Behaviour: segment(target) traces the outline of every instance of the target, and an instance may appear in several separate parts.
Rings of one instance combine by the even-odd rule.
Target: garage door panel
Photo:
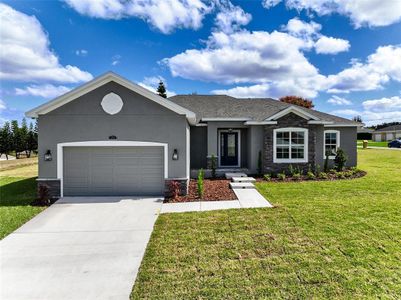
[[[158,195],[163,194],[164,184],[164,156],[162,147],[65,147],[64,152],[64,195],[92,195],[96,196],[129,195]]]

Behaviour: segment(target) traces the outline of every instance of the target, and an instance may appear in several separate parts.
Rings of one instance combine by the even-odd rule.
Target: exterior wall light
[[[52,155],[50,150],[47,150],[45,154],[44,155],[44,160],[47,161],[51,161],[52,159]]]
[[[178,150],[176,149],[174,149],[172,157],[172,160],[178,160]]]

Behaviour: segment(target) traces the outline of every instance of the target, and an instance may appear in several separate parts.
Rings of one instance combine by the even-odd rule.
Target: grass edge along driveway
[[[12,166],[12,161],[6,162],[8,166],[1,165],[0,180],[0,240],[18,228],[46,208],[44,207],[31,206],[30,203],[36,198],[36,186],[37,164],[30,162],[26,164],[22,160],[14,160],[15,164]]]
[[[211,299],[296,298],[374,298],[381,297],[395,299],[401,297],[401,152],[371,149],[359,151],[359,167],[367,171],[369,175],[359,179],[328,182],[276,183],[259,183],[257,188],[278,207],[271,209],[244,209],[196,213],[168,214],[159,216],[145,255],[130,299]]]

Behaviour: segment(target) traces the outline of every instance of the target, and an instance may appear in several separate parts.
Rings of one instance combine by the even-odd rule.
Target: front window
[[[324,132],[324,156],[325,158],[327,154],[331,160],[335,157],[337,150],[339,147],[339,139],[340,139],[339,135],[339,131],[333,130],[328,130]]]
[[[285,128],[274,130],[274,162],[290,162],[307,162],[307,147],[308,133],[307,129],[301,128]]]

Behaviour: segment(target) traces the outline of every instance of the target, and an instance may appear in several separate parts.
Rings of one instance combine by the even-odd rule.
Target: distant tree
[[[8,159],[8,153],[13,149],[13,145],[12,142],[13,142],[12,138],[12,134],[9,122],[5,122],[3,126],[1,127],[0,132],[0,155],[3,154],[5,154],[7,161]]]
[[[313,102],[311,100],[297,96],[290,95],[292,96],[285,96],[280,98],[279,100],[282,102],[288,103],[291,104],[296,105],[310,109],[312,109],[314,106]]]
[[[25,152],[28,157],[28,139],[29,131],[26,119],[24,117],[21,123],[20,132],[22,146],[21,144],[22,149],[23,147],[22,151],[26,151]]]
[[[18,121],[16,120],[12,120],[11,122],[12,142],[13,147],[12,147],[15,152],[16,157],[18,160],[19,156],[19,153],[25,150],[24,147],[25,149],[24,141],[22,137],[20,127],[19,129]]]
[[[35,133],[35,129],[32,123],[30,123],[29,130],[28,129],[27,144],[26,151],[28,159],[30,157],[33,151],[37,150],[38,145],[37,140],[37,134]]]
[[[164,84],[163,81],[160,81],[158,86],[157,91],[158,95],[162,97],[167,98],[166,89]]]
[[[375,126],[373,126],[373,129],[377,130],[380,129],[390,126],[399,125],[401,125],[401,122],[388,122],[390,123],[385,123],[379,124]]]
[[[351,119],[356,122],[362,123],[362,117],[359,115],[355,116]]]

